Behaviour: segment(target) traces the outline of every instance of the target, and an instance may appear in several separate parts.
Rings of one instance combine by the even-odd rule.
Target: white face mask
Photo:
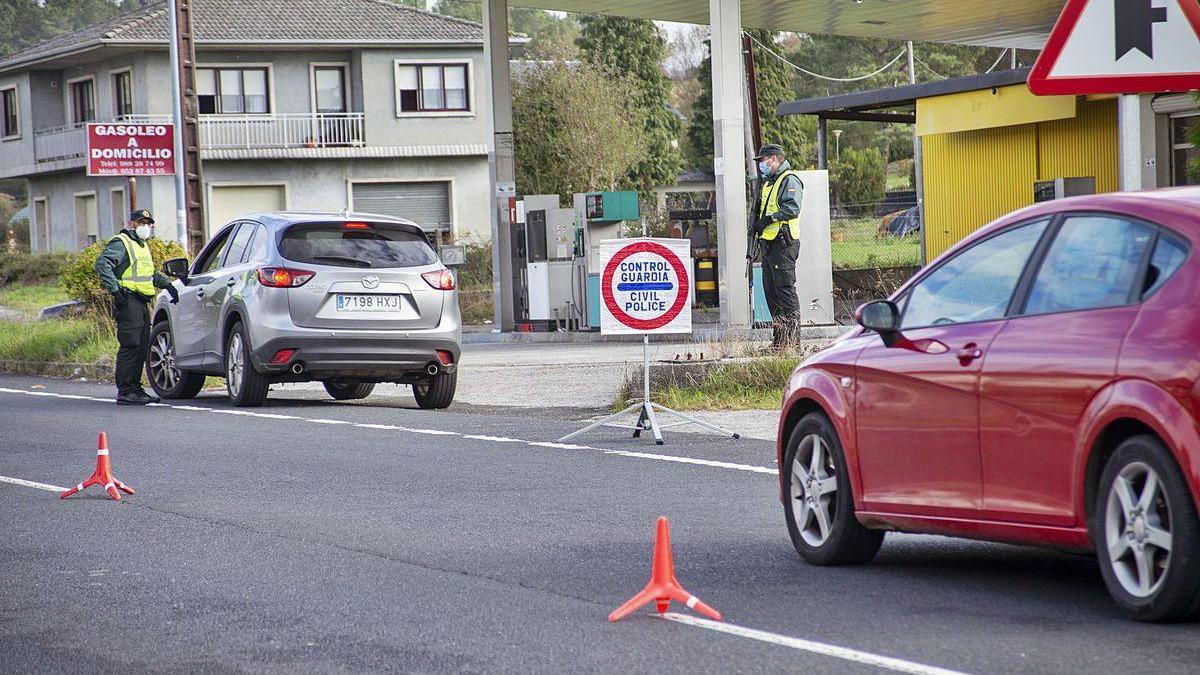
[[[150,225],[146,224],[140,224],[134,229],[138,237],[143,240],[146,240],[150,238],[152,234],[152,229]]]

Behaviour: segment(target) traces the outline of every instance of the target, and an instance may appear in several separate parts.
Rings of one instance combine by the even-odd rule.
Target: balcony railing
[[[34,137],[34,149],[36,162],[47,162],[82,157],[86,150],[86,129],[82,126],[69,125],[35,131]]]
[[[364,113],[300,113],[292,114],[233,116],[229,115],[205,115],[200,118],[199,139],[201,149],[239,149],[360,147],[364,145]],[[34,138],[35,156],[37,162],[48,162],[83,157],[86,151],[85,127],[69,125],[36,131]],[[113,121],[135,123],[170,123],[170,116],[152,115],[131,115]]]
[[[202,149],[271,148],[307,148],[361,146],[363,142],[364,113],[313,113],[309,114],[283,114],[268,116],[242,116],[214,115],[201,117],[200,126],[200,142]]]

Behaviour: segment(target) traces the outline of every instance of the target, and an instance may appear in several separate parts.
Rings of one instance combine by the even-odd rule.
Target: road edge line
[[[63,492],[70,488],[56,486],[48,484],[17,478],[0,475],[0,482],[8,483],[16,485],[34,488],[48,491],[59,492]]]
[[[843,647],[782,635],[722,622],[671,612],[656,616],[672,622],[714,631],[829,657],[914,675],[965,675],[961,672]]]

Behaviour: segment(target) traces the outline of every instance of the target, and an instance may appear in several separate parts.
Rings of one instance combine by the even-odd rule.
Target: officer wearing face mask
[[[800,318],[796,283],[795,266],[800,250],[800,215],[803,197],[803,185],[797,173],[791,168],[780,145],[769,144],[762,147],[756,157],[761,183],[755,231],[762,253],[764,293],[773,318],[773,347],[779,350],[791,346],[797,337]]]
[[[160,288],[165,289],[171,297],[171,303],[177,302],[178,295],[169,278],[155,271],[148,241],[153,233],[154,219],[148,210],[134,210],[125,228],[111,238],[97,259],[94,268],[104,289],[112,295],[112,310],[117,329],[119,348],[116,359],[115,377],[118,393],[116,401],[121,405],[143,405],[160,401],[149,394],[141,386],[141,374],[148,350],[150,325],[149,306]]]

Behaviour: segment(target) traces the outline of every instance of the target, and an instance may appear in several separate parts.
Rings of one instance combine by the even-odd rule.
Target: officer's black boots
[[[140,396],[135,392],[128,392],[117,395],[116,402],[119,405],[145,405],[150,403],[149,397],[144,397]]]

